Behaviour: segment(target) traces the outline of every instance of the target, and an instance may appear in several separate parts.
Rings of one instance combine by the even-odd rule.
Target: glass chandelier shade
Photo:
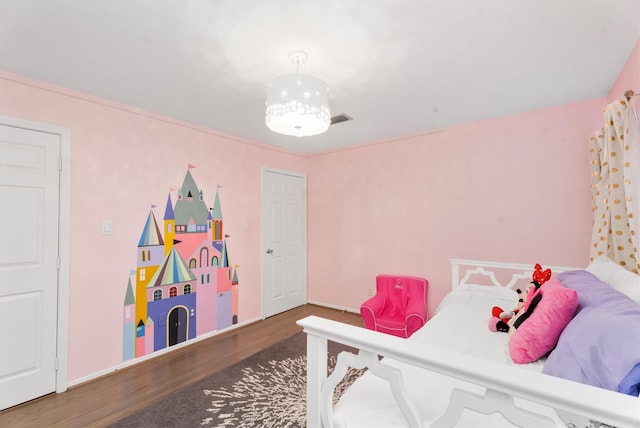
[[[279,76],[268,83],[267,88],[265,123],[270,130],[277,133],[299,137],[316,135],[325,132],[330,125],[330,109],[328,99],[328,85],[323,81],[315,77],[303,74],[296,73]]]

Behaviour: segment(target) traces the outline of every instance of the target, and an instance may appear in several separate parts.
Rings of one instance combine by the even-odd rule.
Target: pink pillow
[[[537,360],[553,349],[557,343],[559,336],[575,314],[578,300],[576,291],[563,286],[557,278],[552,278],[541,287],[542,299],[528,319],[524,321],[511,337],[509,343],[509,349],[512,360],[519,364],[529,363]]]

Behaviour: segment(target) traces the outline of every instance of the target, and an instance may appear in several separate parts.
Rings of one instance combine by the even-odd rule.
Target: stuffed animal
[[[518,327],[531,315],[542,298],[541,288],[544,283],[551,278],[552,273],[550,269],[542,270],[541,264],[536,264],[532,276],[532,280],[529,285],[523,298],[523,292],[519,289],[516,290],[518,294],[518,301],[515,309],[511,311],[503,311],[500,307],[494,306],[492,309],[492,316],[489,322],[489,331],[507,332],[512,335]]]
[[[551,278],[552,272],[550,268],[543,271],[540,264],[536,264],[534,270],[525,300],[522,311],[519,312],[518,316],[514,317],[509,329],[509,334],[512,335],[520,325],[528,319],[534,311],[537,306],[543,298],[543,293],[542,286]]]
[[[501,307],[495,306],[492,309],[492,316],[489,322],[489,330],[494,332],[498,331],[503,332],[509,332],[509,323],[511,319],[519,313],[522,308],[524,304],[524,298],[522,294],[522,290],[517,289],[518,297],[517,304],[515,308],[510,311],[504,311]]]

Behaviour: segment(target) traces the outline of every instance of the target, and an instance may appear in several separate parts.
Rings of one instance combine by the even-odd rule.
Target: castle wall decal
[[[198,189],[190,170],[194,166],[189,164],[182,186],[178,191],[174,206],[172,201],[170,188],[165,209],[161,232],[153,210],[156,206],[152,205],[143,228],[138,244],[136,270],[132,270],[126,289],[123,310],[123,361],[142,356],[192,339],[205,333],[226,328],[238,322],[238,287],[237,266],[232,266],[229,261],[226,238],[230,236],[223,234],[223,219],[219,196],[221,186],[217,186],[213,208],[207,208],[202,190]],[[135,275],[135,286],[131,279]]]

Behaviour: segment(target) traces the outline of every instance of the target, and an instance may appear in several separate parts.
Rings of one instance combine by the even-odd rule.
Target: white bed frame
[[[518,397],[553,408],[569,427],[599,427],[603,424],[615,427],[640,427],[640,398],[570,381],[523,369],[419,343],[408,343],[405,339],[314,316],[297,321],[307,335],[307,427],[333,427],[332,402],[333,391],[350,366],[357,369],[366,367],[374,374],[389,381],[396,402],[411,427],[423,427],[414,406],[407,400],[401,371],[379,363],[378,356],[387,357],[485,387],[486,391],[483,396],[456,389],[452,392],[448,407],[432,426],[437,427],[455,426],[465,408],[484,414],[499,412],[508,420],[518,426],[556,426],[550,418],[521,409],[514,404],[513,397]],[[520,281],[532,278],[532,265],[451,259],[453,288],[469,283],[511,288]],[[358,355],[348,352],[340,352],[334,372],[327,378],[327,341],[340,343],[359,349]],[[510,279],[503,284],[498,280],[496,273],[509,271]],[[550,267],[555,274],[575,268]],[[484,283],[475,282],[478,277],[487,278]]]

